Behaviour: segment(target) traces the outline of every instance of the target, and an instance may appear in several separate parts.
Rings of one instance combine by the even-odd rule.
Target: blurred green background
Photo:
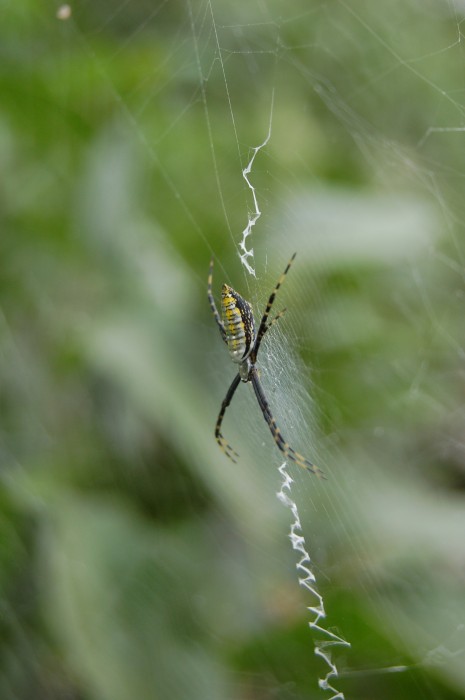
[[[330,697],[317,688],[328,669],[313,651],[311,596],[298,584],[297,559],[288,537],[292,514],[278,501],[280,458],[249,387],[241,386],[225,418],[224,434],[242,456],[236,465],[224,458],[213,437],[214,422],[234,371],[207,304],[206,280],[210,256],[215,255],[215,294],[227,280],[260,311],[292,252],[299,252],[276,306],[290,309],[261,350],[262,377],[273,411],[292,445],[319,463],[329,478],[323,482],[288,466],[313,568],[328,614],[325,624],[352,644],[332,650],[341,677],[331,681],[348,698],[465,698],[465,614],[464,285],[465,72],[462,33],[465,6],[458,2],[395,0],[389,3],[300,1],[78,1],[67,8],[49,0],[0,3],[0,146],[1,288],[0,700],[219,700],[285,700]],[[246,275],[238,257],[238,243],[255,205],[241,172],[268,132],[271,119],[271,140],[256,156],[251,175],[262,214],[251,234],[258,279]]]

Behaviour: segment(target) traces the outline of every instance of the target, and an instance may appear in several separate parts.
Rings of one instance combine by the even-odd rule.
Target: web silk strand
[[[268,133],[263,143],[258,146],[253,148],[252,155],[247,165],[242,172],[243,177],[252,193],[254,206],[254,210],[248,217],[247,225],[242,232],[242,239],[240,243],[240,248],[242,252],[239,255],[241,262],[245,267],[249,273],[256,277],[256,272],[254,267],[248,262],[250,257],[253,262],[254,254],[254,248],[247,249],[247,238],[251,235],[252,230],[262,213],[259,206],[255,188],[251,182],[249,177],[256,157],[260,150],[266,146],[271,138],[272,122],[274,102],[274,90],[272,96]]]
[[[336,665],[332,660],[330,648],[335,646],[350,647],[350,643],[324,627],[320,623],[326,616],[323,599],[316,586],[316,580],[311,568],[311,559],[306,547],[306,543],[302,531],[297,505],[291,497],[291,486],[293,482],[287,471],[287,465],[285,462],[279,469],[282,479],[281,489],[277,494],[278,499],[291,511],[293,518],[289,534],[293,549],[301,555],[296,567],[299,577],[299,584],[308,590],[316,603],[307,607],[312,616],[308,626],[316,633],[324,636],[324,639],[314,639],[314,653],[325,661],[328,671],[325,677],[319,679],[318,684],[322,690],[333,693],[328,700],[344,700],[344,695],[330,683],[330,679],[339,677]]]

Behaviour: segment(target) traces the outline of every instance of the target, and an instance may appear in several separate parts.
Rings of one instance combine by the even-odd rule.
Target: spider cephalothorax
[[[217,310],[212,291],[213,259],[211,260],[208,281],[208,296],[211,308],[223,339],[227,345],[233,362],[239,365],[239,370],[230,387],[222,404],[215,428],[215,436],[220,447],[233,462],[239,456],[227,442],[220,431],[226,409],[229,405],[240,382],[251,383],[262,412],[277,445],[286,458],[322,477],[321,470],[292,448],[284,439],[272,415],[260,381],[256,367],[257,354],[262,340],[266,332],[284,314],[285,308],[281,311],[269,322],[268,318],[277,292],[290,268],[295,257],[294,253],[269,298],[257,332],[255,330],[255,324],[251,305],[245,300],[231,287],[225,284],[222,288],[221,307],[221,317]]]

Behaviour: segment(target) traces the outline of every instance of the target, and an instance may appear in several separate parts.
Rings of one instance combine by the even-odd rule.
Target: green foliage
[[[300,589],[287,533],[291,516],[277,500],[279,458],[253,397],[242,386],[227,417],[227,438],[242,456],[236,465],[225,461],[212,435],[216,415],[233,373],[205,299],[210,254],[215,253],[215,291],[227,280],[260,307],[294,249],[299,255],[282,293],[289,313],[271,331],[263,357],[263,379],[278,419],[296,447],[318,461],[330,478],[324,483],[295,472],[294,494],[331,626],[353,645],[333,653],[342,677],[333,683],[350,698],[465,698],[464,590],[463,309],[463,133],[429,131],[463,123],[461,18],[440,3],[298,2],[286,9],[281,3],[226,3],[77,3],[68,20],[57,19],[55,4],[18,0],[2,4],[0,82],[1,239],[0,314],[1,489],[0,494],[0,698],[7,700],[133,700],[316,698],[325,667],[313,652],[306,592]],[[236,247],[254,204],[241,175],[254,147],[264,141],[272,114],[272,139],[255,161],[252,177],[263,213],[252,235],[259,281],[244,277]]]

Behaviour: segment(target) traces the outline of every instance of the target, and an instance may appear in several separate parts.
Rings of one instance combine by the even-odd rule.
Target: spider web
[[[234,3],[186,0],[176,3],[127,0],[112,6],[88,2],[53,7],[46,18],[58,36],[63,108],[77,109],[83,130],[90,115],[101,112],[102,128],[90,150],[77,191],[76,230],[114,283],[118,300],[136,300],[122,323],[117,313],[77,322],[90,366],[110,379],[145,413],[229,515],[232,530],[248,552],[249,587],[242,572],[230,573],[240,590],[238,621],[221,598],[216,598],[217,621],[205,613],[207,595],[199,585],[192,606],[216,639],[222,630],[234,640],[267,628],[252,615],[254,598],[267,601],[276,625],[308,624],[301,611],[308,615],[318,666],[311,666],[311,642],[308,638],[308,676],[302,684],[292,676],[254,683],[245,663],[230,686],[217,671],[218,659],[206,666],[213,691],[203,686],[198,697],[312,697],[318,682],[324,698],[390,697],[465,697],[463,586],[463,377],[464,161],[463,4],[459,2],[395,2],[384,8],[361,2]],[[260,367],[267,396],[286,440],[324,469],[329,481],[320,483],[282,463],[251,394],[243,386],[225,416],[224,434],[242,457],[237,465],[223,464],[210,432],[233,370],[212,322],[191,300],[204,297],[209,257],[215,256],[215,289],[225,280],[252,302],[257,317],[292,252],[299,253],[275,305],[289,309],[261,348]],[[74,74],[76,46],[86,60],[78,98],[65,90]],[[126,435],[110,427],[111,439],[128,450],[140,426],[136,420]],[[193,679],[205,659],[186,655]],[[276,590],[284,590],[290,609],[278,610]],[[158,550],[169,559],[179,542],[165,547],[161,537]],[[227,575],[217,588],[228,596],[232,587]],[[141,329],[153,320],[158,327],[148,339]],[[125,419],[114,412],[108,422],[128,426]],[[117,590],[107,604],[110,613],[117,608]],[[174,692],[167,672],[162,693]],[[90,663],[95,688],[102,682]],[[212,534],[211,551],[222,551]],[[89,95],[89,103],[77,104],[80,95]],[[311,600],[293,591],[300,586]]]

